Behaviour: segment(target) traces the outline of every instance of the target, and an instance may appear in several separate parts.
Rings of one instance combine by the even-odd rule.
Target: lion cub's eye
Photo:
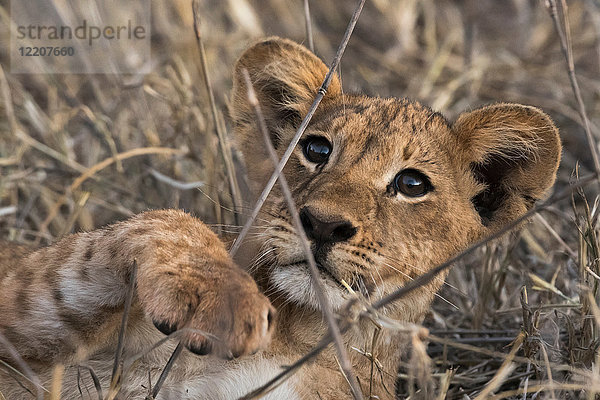
[[[433,187],[427,176],[417,170],[411,169],[405,169],[396,175],[393,184],[395,191],[400,192],[405,195],[411,197],[421,197],[433,189]]]
[[[323,137],[317,136],[309,137],[302,143],[303,152],[306,158],[311,162],[318,164],[322,164],[326,163],[332,151],[332,146],[330,142]]]

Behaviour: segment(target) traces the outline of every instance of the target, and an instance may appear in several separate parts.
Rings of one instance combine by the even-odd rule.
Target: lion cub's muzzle
[[[333,246],[337,243],[345,242],[355,236],[357,229],[352,223],[347,220],[338,217],[324,216],[311,207],[303,207],[300,211],[300,218],[306,234],[313,244],[311,246],[315,260],[319,269],[339,284],[339,280],[335,271],[331,270],[329,263],[327,261],[327,256]]]
[[[321,248],[330,246],[336,243],[346,241],[353,237],[357,232],[357,228],[350,222],[344,219],[337,217],[330,217],[317,214],[314,210],[309,207],[303,207],[300,212],[300,217],[302,224],[307,236],[315,245],[315,253],[318,253]]]

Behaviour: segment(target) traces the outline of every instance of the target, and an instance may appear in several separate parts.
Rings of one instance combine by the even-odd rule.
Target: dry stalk
[[[79,198],[79,199],[75,204],[75,209],[72,211],[63,227],[60,232],[61,237],[69,233],[72,229],[76,221],[79,217],[92,193],[84,191]]]
[[[328,347],[332,340],[329,333],[323,337],[316,346],[295,362],[284,369],[284,370],[269,381],[260,387],[240,398],[237,400],[251,400],[256,399],[269,392],[278,386],[292,375],[304,365],[304,364],[309,362],[319,354],[327,347]],[[348,324],[339,328],[342,334],[348,330]]]
[[[142,358],[146,356],[162,345],[169,341],[173,339],[179,339],[186,333],[192,333],[199,334],[208,338],[212,340],[220,340],[219,338],[207,332],[197,329],[184,327],[177,330],[169,335],[164,337],[157,341],[151,346],[140,351],[134,354],[123,360],[123,370],[125,375],[129,371],[136,366],[136,362]]]
[[[588,288],[593,298],[597,299],[600,286],[598,280],[593,278],[593,274],[597,275],[598,269],[598,262],[600,255],[600,249],[597,231],[595,225],[593,213],[590,209],[588,200],[584,191],[580,190],[577,194],[581,197],[583,213],[580,214],[575,204],[573,202],[573,209],[576,220],[578,224],[579,251],[578,264],[579,275],[582,280],[582,286],[585,291]],[[587,296],[580,296],[581,310],[581,322],[580,333],[582,337],[583,343],[592,343],[597,341],[599,329],[590,317],[592,305]],[[593,303],[597,303],[596,299]]]
[[[312,27],[311,18],[310,14],[309,1],[308,0],[304,0],[304,13],[307,37],[309,49],[313,52],[314,52],[314,45]]]
[[[338,48],[333,61],[306,116],[305,116],[296,133],[292,139],[275,170],[263,190],[257,201],[247,222],[233,244],[229,252],[233,257],[239,249],[243,240],[249,231],[266,199],[283,170],[302,135],[306,129],[316,110],[326,93],[336,70],[340,62],[366,0],[358,0],[358,3],[353,13],[342,40]]]
[[[483,400],[487,398],[491,394],[501,385],[505,378],[509,376],[515,368],[513,361],[513,359],[516,353],[520,348],[522,343],[525,338],[525,334],[521,331],[515,340],[512,348],[508,355],[494,376],[490,381],[474,400]]]
[[[574,95],[578,105],[578,110],[585,132],[593,162],[596,174],[600,178],[600,162],[597,151],[597,147],[591,131],[589,119],[586,110],[585,105],[582,98],[580,89],[575,72],[573,56],[571,44],[570,29],[567,13],[567,6],[565,0],[546,0],[546,5],[550,14],[559,37],[562,51],[564,55],[567,66],[567,70]],[[562,27],[559,17],[559,12],[563,15],[563,25]],[[600,185],[600,179],[597,183]]]
[[[91,366],[84,364],[79,364],[78,366],[77,377],[80,395],[82,392],[80,386],[80,373],[79,369],[80,367],[88,369],[91,378],[94,384],[95,389],[98,396],[98,400],[104,400],[104,398],[101,384],[99,379],[97,375]]]
[[[536,305],[536,309],[541,311],[545,310],[562,309],[570,309],[582,307],[580,303],[567,304],[561,303],[551,303],[549,304]],[[500,315],[504,314],[508,314],[517,312],[522,311],[522,307],[513,307],[509,308],[495,311],[495,314]]]
[[[60,400],[61,398],[62,386],[65,368],[63,364],[57,364],[53,369],[52,376],[50,393],[49,400]]]
[[[489,400],[496,400],[508,398],[524,393],[529,393],[546,392],[550,390],[567,390],[574,391],[591,390],[600,391],[600,385],[592,385],[585,383],[558,383],[542,382],[528,387],[526,391],[522,389],[516,389],[503,392],[488,397]]]
[[[552,400],[556,400],[556,397],[553,386],[554,386],[554,382],[548,356],[544,343],[540,340],[540,349],[541,349],[546,367],[546,371],[548,378],[550,389],[550,393]]]
[[[204,331],[184,327],[159,340],[150,347],[132,356],[123,362],[124,367],[121,369],[127,370],[135,365],[136,361],[148,354],[165,343],[170,339],[177,338],[186,332],[200,334],[208,338],[215,340],[219,340],[219,338]],[[151,390],[151,394],[145,398],[147,400],[152,400],[156,398],[164,382],[168,376],[181,353],[184,347],[180,341],[178,343],[162,371],[156,384]]]
[[[577,255],[575,251],[566,243],[556,231],[547,221],[542,215],[536,213],[535,217],[548,231],[559,243],[565,250],[573,259],[577,259]]]
[[[414,330],[411,334],[411,355],[409,363],[408,373],[409,397],[417,399],[430,399],[433,395],[432,391],[431,366],[432,361],[428,355],[425,343],[428,333],[427,329],[422,328]]]
[[[233,202],[235,224],[240,225],[240,219],[242,206],[242,202],[239,188],[237,182],[234,164],[232,159],[231,150],[225,133],[219,121],[218,113],[211,81],[208,74],[208,68],[204,46],[200,30],[199,0],[193,0],[192,4],[194,24],[194,31],[200,55],[200,59],[202,67],[202,76],[208,93],[214,125],[218,136],[220,149],[224,160],[226,173],[228,177],[228,183]]]
[[[454,340],[440,337],[431,334],[427,337],[429,341],[462,350],[484,355],[504,360],[507,356],[507,354],[484,348],[464,343],[460,343]],[[565,371],[582,376],[582,377],[591,378],[593,377],[593,372],[565,364],[560,364],[549,362],[550,367],[557,371]],[[514,356],[511,361],[523,364],[529,364],[533,361],[529,358],[521,356]]]
[[[168,376],[175,362],[183,350],[183,346],[180,341],[177,346],[171,355],[160,376],[152,390],[151,398],[155,400],[164,382]]]
[[[181,190],[190,190],[197,189],[204,186],[205,182],[201,181],[189,182],[181,182],[171,178],[163,174],[152,168],[149,169],[150,174],[156,179],[176,189]]]
[[[447,398],[447,393],[449,389],[452,379],[454,376],[456,371],[453,369],[448,369],[442,377],[440,383],[440,389],[438,393],[437,400],[443,400]]]
[[[529,385],[529,377],[528,375],[525,379],[523,386],[523,391],[522,400],[526,400],[527,394],[527,389]],[[531,363],[529,363],[528,362],[526,371],[525,373],[529,374],[531,370]]]
[[[600,327],[600,310],[591,291],[589,289],[585,291],[585,296],[587,297],[590,307],[596,326],[596,327]],[[591,368],[594,375],[596,379],[593,379],[592,382],[597,382],[598,376],[598,367],[600,364],[600,350],[596,348],[595,366]],[[589,389],[587,398],[591,400],[597,398],[598,392]]]
[[[294,200],[290,189],[284,174],[282,173],[279,178],[279,183],[290,212],[295,230],[299,238],[308,263],[313,286],[320,306],[328,326],[329,332],[333,338],[341,370],[345,376],[349,384],[355,399],[362,399],[362,392],[354,374],[343,341],[339,328],[335,320],[334,314],[320,281],[320,276],[312,250],[304,229]],[[262,134],[264,142],[267,148],[274,167],[278,165],[279,159],[272,144],[264,116],[247,70],[242,70],[247,88],[249,104],[253,107],[257,121],[258,127]]]
[[[369,392],[369,399],[373,398],[373,386],[375,367],[376,355],[377,357],[376,351],[378,347],[381,330],[381,326],[376,325],[376,329],[374,329],[371,343],[370,366]]]
[[[129,285],[125,302],[121,325],[118,337],[117,349],[116,349],[108,397],[113,398],[118,394],[122,380],[123,367],[122,360],[125,334],[128,322],[129,315],[131,308],[134,293],[138,267],[137,260],[134,260],[132,267],[132,272],[131,272]]]

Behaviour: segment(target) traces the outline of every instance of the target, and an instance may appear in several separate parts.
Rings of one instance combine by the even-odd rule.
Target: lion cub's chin
[[[320,306],[311,277],[308,264],[303,262],[287,266],[275,266],[272,270],[270,276],[270,282],[276,290],[286,295],[285,301],[294,304],[310,308],[316,310],[320,310]],[[320,272],[320,280],[326,296],[334,310],[340,310],[350,297],[348,292],[324,272]]]

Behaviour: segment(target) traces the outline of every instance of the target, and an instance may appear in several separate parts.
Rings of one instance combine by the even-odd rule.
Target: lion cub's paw
[[[211,265],[175,265],[157,266],[140,275],[138,281],[138,294],[145,311],[159,330],[166,334],[182,329],[180,340],[191,351],[199,355],[213,354],[225,358],[231,358],[252,354],[266,347],[270,342],[274,324],[275,311],[266,297],[260,291],[251,276],[230,262]]]
[[[270,342],[274,324],[275,311],[266,297],[260,293],[256,287],[243,287],[234,282],[228,282],[205,303],[198,308],[190,322],[190,326],[212,333],[214,337],[208,338],[198,333],[190,333],[187,337],[186,345],[190,351],[200,355],[212,353],[228,359],[256,353],[258,350],[265,349]]]

